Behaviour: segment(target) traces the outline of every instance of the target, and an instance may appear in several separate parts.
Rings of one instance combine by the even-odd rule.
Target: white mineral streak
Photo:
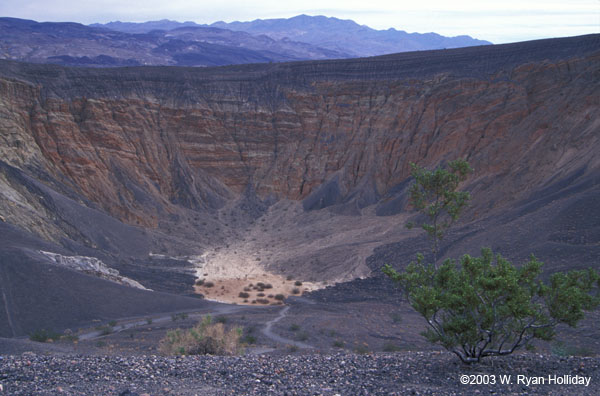
[[[58,265],[82,272],[107,280],[123,285],[145,290],[150,290],[138,282],[129,278],[120,275],[118,271],[109,267],[100,260],[94,257],[80,256],[66,256],[50,252],[40,251],[40,253],[46,256],[53,262]]]

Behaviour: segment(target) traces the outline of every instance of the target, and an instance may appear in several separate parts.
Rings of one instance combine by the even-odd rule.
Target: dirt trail
[[[276,334],[272,331],[272,326],[287,316],[290,306],[285,306],[279,313],[277,317],[267,322],[265,326],[262,331],[263,334],[274,341],[280,343],[294,346],[303,349],[314,349],[314,347],[308,344],[283,337]]]
[[[236,305],[223,304],[208,312],[190,311],[180,311],[167,314],[157,317],[148,316],[147,318],[131,320],[126,319],[113,327],[111,334],[115,332],[119,332],[141,326],[148,326],[148,318],[152,320],[152,323],[160,323],[172,321],[172,314],[184,313],[187,314],[189,318],[195,319],[199,319],[207,315],[222,315],[236,312],[248,307]],[[78,335],[79,340],[90,340],[103,337],[107,335],[105,331],[96,329],[94,330],[85,332]]]
[[[168,322],[172,321],[172,315],[179,313],[186,313],[190,319],[200,319],[207,315],[215,316],[236,313],[240,311],[256,308],[243,305],[220,304],[209,311],[194,311],[171,313],[156,317],[151,317],[153,324]],[[308,344],[283,337],[273,332],[272,327],[278,322],[287,316],[290,306],[286,306],[281,309],[276,317],[266,322],[261,332],[271,340],[277,343],[294,346],[303,349],[314,349],[314,347]],[[126,319],[112,327],[112,331],[107,335],[105,329],[96,329],[85,332],[78,335],[79,340],[92,340],[101,338],[113,333],[148,325],[147,318],[137,318],[129,320]],[[258,353],[273,350],[270,348],[255,348],[254,353]],[[296,298],[304,303],[314,303],[305,299]]]

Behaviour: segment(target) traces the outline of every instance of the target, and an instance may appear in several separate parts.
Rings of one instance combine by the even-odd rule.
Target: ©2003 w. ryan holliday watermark
[[[566,375],[550,374],[543,376],[529,376],[520,374],[516,375],[506,375],[478,374],[466,375],[460,375],[460,382],[465,385],[489,385],[502,384],[507,385],[514,384],[527,386],[544,385],[575,385],[588,387],[590,385],[591,377],[565,374]]]

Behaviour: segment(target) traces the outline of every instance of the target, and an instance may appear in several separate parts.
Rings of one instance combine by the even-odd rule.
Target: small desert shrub
[[[287,281],[290,281],[294,278],[290,275],[288,275],[286,278]]]
[[[260,288],[264,288],[265,286],[266,285],[262,282],[257,282],[256,286]]]
[[[225,324],[227,322],[227,318],[224,316],[220,316],[216,317],[216,322],[219,323]]]
[[[289,345],[288,347],[288,351],[291,353],[297,352],[299,348],[295,345]]]
[[[261,292],[257,294],[257,297],[264,297],[265,295],[265,294]]]
[[[176,314],[172,314],[171,317],[172,321],[183,320],[187,319],[188,318],[188,314],[184,313],[178,313]]]
[[[297,324],[293,324],[291,325],[290,326],[290,331],[298,331],[300,328],[301,327]]]
[[[309,337],[308,333],[307,333],[303,331],[303,332],[298,333],[297,338],[297,340],[302,341],[306,341],[310,338]]]
[[[557,341],[552,345],[551,350],[552,354],[562,357],[575,356],[580,356],[587,357],[592,356],[595,354],[588,349],[584,347],[580,347],[571,345],[567,345],[561,341]]]
[[[391,317],[393,323],[396,324],[401,323],[402,319],[401,315],[398,313],[393,313],[390,315],[390,319]]]
[[[246,292],[252,291],[251,290],[251,288],[249,287],[245,287],[242,289]]]
[[[269,289],[273,288],[272,284],[270,284],[268,283],[264,285],[264,289]]]
[[[250,294],[246,292],[240,292],[238,295],[238,297],[245,299],[249,298]]]
[[[200,286],[202,286],[204,283],[205,282],[204,279],[198,279],[195,283],[195,285]]]
[[[294,285],[297,286],[302,286],[302,282],[298,280],[294,282]]]
[[[115,327],[117,323],[117,321],[113,320],[112,320],[108,322],[108,325],[112,327]]]
[[[205,283],[204,281],[204,287],[209,288],[213,287],[214,286],[214,282],[210,281],[206,281]]]
[[[29,335],[29,339],[33,341],[40,342],[55,341],[61,338],[61,335],[58,333],[53,331],[49,331],[45,329],[41,329],[33,332]]]
[[[201,320],[195,327],[185,330],[178,329],[167,332],[166,336],[160,341],[159,350],[162,354],[169,355],[200,355],[204,354],[217,355],[232,355],[240,353],[242,350],[240,340],[242,333],[242,328],[234,328],[226,330],[223,323],[212,323],[212,318],[208,315]]]
[[[285,297],[283,294],[276,294],[274,298],[277,300],[282,301],[286,298]]]
[[[256,343],[256,337],[252,335],[249,334],[245,336],[241,339],[241,341],[244,345],[245,344],[251,345]]]
[[[396,352],[401,350],[401,348],[394,344],[390,342],[388,342],[383,345],[383,351],[386,352]]]
[[[367,354],[369,351],[367,346],[365,345],[360,344],[356,346],[354,350],[356,354]]]
[[[260,298],[256,300],[258,303],[263,304],[269,304],[269,300],[264,298]]]
[[[151,318],[147,318],[146,321],[147,324],[149,325],[153,323],[153,319]]]
[[[343,348],[344,346],[344,342],[340,340],[335,340],[333,343],[333,347],[338,348]]]
[[[296,294],[294,295],[300,294],[300,289],[296,288],[292,289],[292,294]]]

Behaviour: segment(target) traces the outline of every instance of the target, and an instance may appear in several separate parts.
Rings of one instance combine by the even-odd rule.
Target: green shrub
[[[178,313],[170,315],[173,322],[180,320],[184,320],[188,318],[188,314],[186,313]]]
[[[390,319],[391,317],[393,323],[396,324],[401,323],[402,319],[402,316],[398,313],[393,313],[390,315]]]
[[[345,344],[344,343],[343,341],[339,340],[335,340],[333,343],[333,347],[338,348],[343,348]]]
[[[422,334],[432,343],[439,344],[457,355],[465,364],[475,363],[488,356],[498,356],[510,354],[519,349],[529,347],[534,339],[553,340],[555,326],[561,323],[574,326],[583,318],[584,312],[596,308],[600,303],[600,296],[592,290],[600,286],[600,275],[593,269],[552,274],[548,284],[539,279],[542,263],[532,256],[522,267],[516,268],[499,254],[495,257],[490,249],[481,249],[481,257],[463,256],[457,266],[456,260],[446,259],[439,268],[437,262],[440,243],[449,227],[455,222],[470,200],[470,193],[456,190],[472,171],[466,160],[449,161],[447,169],[440,168],[430,171],[411,163],[412,172],[415,182],[410,188],[410,203],[431,222],[420,224],[432,242],[432,263],[425,265],[423,254],[417,254],[417,261],[409,264],[403,272],[398,272],[388,265],[384,266],[383,272],[392,279],[398,282],[413,308],[425,318],[429,328]]]
[[[593,352],[587,348],[570,345],[566,345],[563,341],[557,341],[552,345],[551,350],[552,354],[562,357],[574,356],[578,356],[589,357],[594,356]]]
[[[465,363],[479,362],[483,357],[506,355],[526,346],[534,339],[551,340],[555,337],[554,329],[559,322],[574,327],[584,316],[584,311],[594,309],[600,302],[599,297],[591,293],[596,285],[600,286],[600,276],[593,269],[552,274],[548,283],[539,280],[542,264],[534,256],[520,268],[516,268],[499,254],[495,257],[490,249],[482,249],[480,257],[463,256],[458,265],[454,260],[447,259],[437,270],[433,265],[424,265],[420,255],[417,262],[409,264],[405,272],[399,273],[387,266],[383,271],[401,284],[407,292],[411,306],[425,318],[430,328],[422,334],[431,342],[439,344],[456,355]]]
[[[248,334],[241,340],[242,343],[250,345],[256,343],[256,338],[254,335]]]
[[[301,327],[297,324],[293,324],[291,325],[290,326],[290,331],[298,331],[300,328]]]
[[[59,340],[62,336],[58,333],[50,330],[42,329],[38,329],[40,330],[36,330],[29,335],[29,339],[36,342],[41,342],[54,341]]]
[[[396,345],[395,344],[390,342],[386,342],[383,346],[383,351],[386,352],[396,352],[401,350],[401,348]]]
[[[309,338],[309,334],[307,332],[303,331],[303,332],[298,333],[297,337],[296,337],[298,341],[307,341]]]
[[[358,344],[360,345],[356,345],[354,349],[354,352],[358,354],[366,354],[369,352],[368,347],[369,346],[362,344]]]
[[[159,350],[162,354],[169,355],[201,355],[205,354],[216,355],[233,355],[241,353],[242,349],[240,341],[242,333],[242,328],[233,328],[226,330],[223,323],[212,323],[211,316],[206,316],[193,328],[186,330],[179,329],[168,331],[165,337],[160,341]]]

